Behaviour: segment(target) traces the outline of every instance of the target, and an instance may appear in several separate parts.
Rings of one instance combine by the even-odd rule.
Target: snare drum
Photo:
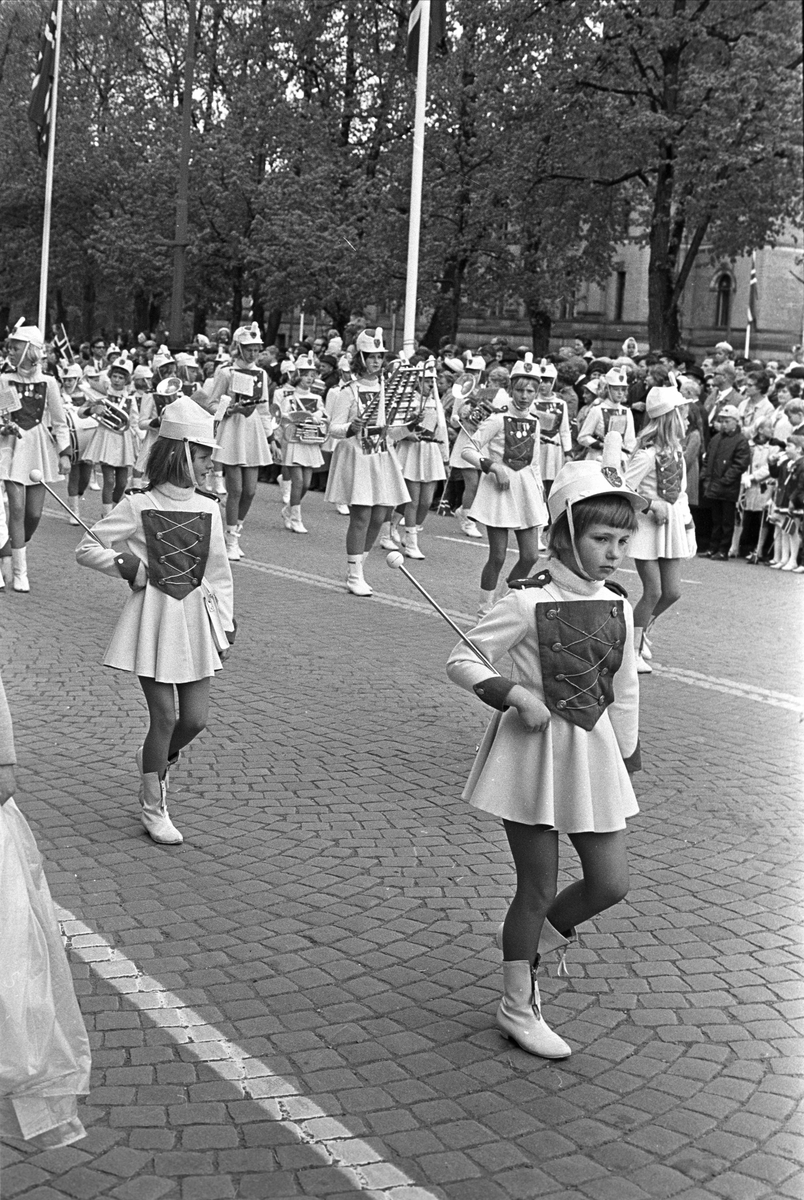
[[[98,424],[97,419],[92,415],[83,416],[73,407],[65,405],[64,410],[70,438],[69,456],[72,464],[82,461],[90,440]]]

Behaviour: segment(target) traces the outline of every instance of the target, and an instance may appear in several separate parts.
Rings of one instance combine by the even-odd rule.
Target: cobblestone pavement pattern
[[[366,573],[385,596],[361,601],[342,591],[344,521],[314,495],[306,505],[307,539],[281,530],[277,489],[263,484],[242,541],[248,560],[235,568],[241,630],[237,650],[214,686],[211,725],[174,774],[172,811],[187,840],[181,849],[157,848],[138,826],[133,755],[144,728],[144,706],[134,681],[98,666],[125,587],[73,565],[76,530],[47,515],[30,553],[32,593],[0,596],[1,658],[21,755],[19,801],[37,833],[67,935],[77,988],[94,1048],[93,1089],[81,1106],[88,1138],[47,1154],[3,1145],[2,1197],[134,1200],[367,1196],[393,1200],[569,1199],[777,1200],[804,1196],[801,1099],[802,953],[795,932],[801,904],[799,715],[801,579],[734,564],[688,563],[684,600],[657,628],[655,659],[669,669],[643,681],[644,772],[637,780],[642,813],[631,824],[632,889],[626,901],[585,929],[567,980],[541,975],[545,1014],[575,1048],[569,1061],[550,1065],[504,1043],[493,1024],[501,974],[492,934],[511,896],[513,878],[501,827],[469,810],[458,796],[486,717],[479,704],[447,682],[442,668],[454,636],[375,552]],[[472,611],[483,554],[447,518],[429,520],[418,575],[449,608]]]

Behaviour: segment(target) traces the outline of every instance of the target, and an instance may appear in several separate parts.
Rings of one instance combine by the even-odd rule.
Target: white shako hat
[[[263,345],[263,338],[258,322],[254,321],[248,326],[242,326],[236,329],[232,337],[232,342],[235,346],[256,345]]]
[[[216,445],[214,433],[214,418],[192,399],[183,396],[165,406],[159,431],[159,437],[171,440],[190,442],[214,449]]]
[[[628,388],[628,380],[626,372],[623,366],[612,366],[607,372],[603,378],[605,383],[610,387],[615,387]]]
[[[296,359],[293,368],[296,372],[311,371],[317,372],[318,369],[312,354],[300,354]]]
[[[9,340],[21,341],[37,347],[40,349],[44,349],[44,337],[37,325],[26,325],[23,318],[20,319],[11,331],[9,335]]]
[[[600,461],[572,461],[565,464],[556,476],[547,501],[551,520],[555,521],[566,512],[572,529],[572,506],[582,500],[601,495],[618,495],[628,500],[639,513],[648,507],[649,501],[627,486],[621,473],[620,464],[622,449],[622,434],[611,430],[604,439],[603,456]]]
[[[115,361],[111,363],[108,369],[109,374],[115,371],[119,371],[125,373],[130,380],[134,370],[134,364],[128,355],[124,350]]]
[[[140,364],[134,368],[132,379],[137,380],[141,379],[150,380],[153,378],[153,371],[148,365]]]
[[[438,375],[435,357],[431,355],[426,361],[420,364],[420,368],[424,377],[429,379],[436,380]]]
[[[688,402],[676,387],[671,385],[653,386],[648,392],[646,399],[646,409],[648,417],[652,419],[668,413],[679,406]]]
[[[64,372],[64,380],[74,378],[79,379],[83,377],[83,372],[81,367],[77,363],[73,362],[67,366]]]
[[[156,370],[169,364],[175,364],[175,359],[166,345],[161,345],[154,356],[152,364],[154,369]]]
[[[387,353],[383,340],[383,331],[381,327],[377,327],[372,335],[367,329],[362,330],[357,336],[355,343],[355,350],[363,354]]]
[[[543,380],[550,379],[554,381],[557,377],[558,373],[555,364],[546,358],[542,358],[539,368],[540,375]]]
[[[478,354],[470,354],[466,363],[466,371],[473,371],[482,372],[486,370],[486,362],[483,356]]]
[[[538,382],[540,375],[540,369],[538,364],[534,363],[532,353],[527,352],[522,360],[518,360],[512,367],[510,377],[512,381],[517,378],[524,377],[529,377]]]

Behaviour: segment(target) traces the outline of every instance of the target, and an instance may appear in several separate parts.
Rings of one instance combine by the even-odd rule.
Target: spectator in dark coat
[[[718,431],[710,440],[701,475],[701,484],[705,497],[711,502],[712,524],[709,548],[704,555],[719,561],[727,561],[733,536],[742,475],[748,468],[750,461],[750,450],[748,442],[740,429],[740,417],[736,406],[726,405],[720,409],[717,418]]]

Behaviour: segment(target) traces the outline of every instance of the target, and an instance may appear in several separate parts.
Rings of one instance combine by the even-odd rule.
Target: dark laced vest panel
[[[563,406],[560,402],[544,400],[536,402],[535,409],[540,425],[542,442],[554,442],[561,425],[563,414]]]
[[[667,453],[656,452],[656,469],[657,491],[659,498],[673,505],[679,497],[682,488],[684,463],[682,450],[678,449]]]
[[[593,729],[599,718],[613,700],[613,678],[622,663],[626,631],[623,601],[602,599],[585,601],[551,601],[535,605],[535,611],[545,703],[550,711],[587,731]]]
[[[177,512],[145,510],[142,515],[148,558],[148,582],[172,598],[182,600],[202,582],[209,554],[212,514],[205,512]]]
[[[504,442],[503,461],[504,465],[517,472],[531,465],[539,427],[538,422],[528,418],[518,418],[507,414],[503,417],[504,425]]]

